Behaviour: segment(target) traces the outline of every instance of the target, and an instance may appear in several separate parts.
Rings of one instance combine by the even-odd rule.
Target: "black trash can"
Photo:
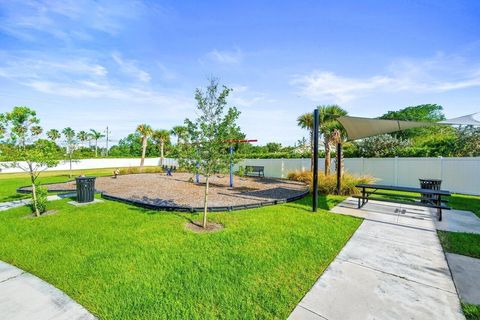
[[[94,201],[95,187],[95,181],[96,177],[77,177],[76,180],[77,202],[80,203],[86,203]]]
[[[440,190],[441,186],[442,180],[438,179],[419,179],[420,183],[420,187],[423,189]],[[423,203],[427,203],[431,202],[428,200],[436,200],[436,195],[425,194],[421,194],[422,198],[424,198],[420,201]]]

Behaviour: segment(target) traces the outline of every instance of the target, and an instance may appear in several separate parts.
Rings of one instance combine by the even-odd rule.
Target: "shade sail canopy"
[[[473,114],[467,115],[455,118],[454,118],[439,122],[440,124],[457,125],[463,125],[480,126],[480,121],[478,121],[475,117],[475,116],[480,114],[480,113],[475,113]]]
[[[375,119],[358,117],[344,116],[337,117],[337,119],[346,130],[349,140],[354,140],[389,133],[395,132],[407,129],[423,127],[434,125],[436,123],[426,122],[405,121],[397,120],[393,120]]]

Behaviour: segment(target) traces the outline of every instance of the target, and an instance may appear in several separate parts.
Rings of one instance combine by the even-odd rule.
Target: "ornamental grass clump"
[[[358,184],[367,183],[372,183],[376,180],[372,177],[368,176],[358,176],[352,175],[348,173],[344,173],[342,177],[341,192],[339,194],[347,196],[360,193],[356,187],[354,187]],[[336,194],[337,180],[336,175],[326,175],[322,172],[318,172],[318,192],[321,194]],[[288,174],[288,179],[303,182],[309,185],[311,191],[313,187],[313,176],[311,171],[296,171]]]

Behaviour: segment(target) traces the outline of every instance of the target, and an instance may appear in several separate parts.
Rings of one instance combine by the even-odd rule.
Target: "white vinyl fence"
[[[345,171],[355,175],[367,175],[376,178],[379,184],[404,186],[419,187],[419,178],[431,178],[442,179],[442,188],[453,192],[469,194],[480,195],[480,157],[462,158],[349,158],[345,159]],[[251,165],[264,166],[266,177],[286,178],[289,172],[298,170],[305,171],[310,169],[310,159],[247,159],[235,166],[236,171],[239,166]],[[137,158],[120,158],[116,159],[86,159],[73,162],[73,169],[115,168],[122,167],[132,167],[139,166],[141,160]],[[148,158],[144,160],[146,166],[158,166],[161,158]],[[69,170],[69,162],[62,162],[57,166],[47,170]],[[1,173],[22,172],[18,168],[5,168],[0,164]],[[165,158],[164,165],[178,165],[175,159]],[[319,159],[319,169],[324,170],[324,159]],[[332,173],[335,167],[335,160],[332,158]]]
[[[81,169],[113,168],[131,167],[135,167],[140,165],[140,158],[104,158],[102,159],[87,159],[77,160],[72,163],[72,169],[76,170]],[[57,166],[47,169],[47,171],[69,170],[69,161],[61,161]],[[160,158],[145,158],[145,166],[160,166]],[[2,165],[6,163],[0,163],[0,173],[7,173],[24,172],[20,169],[16,168],[6,168]],[[164,158],[164,164],[169,166],[176,165],[176,159]]]
[[[376,178],[378,184],[414,187],[419,187],[419,178],[425,178],[442,179],[442,189],[448,190],[452,192],[469,194],[480,195],[480,157],[460,158],[440,158],[350,158],[344,159],[345,163],[345,170],[350,173],[356,175],[367,175]],[[289,172],[297,170],[305,171],[310,169],[310,159],[247,159],[238,164],[243,166],[248,165],[265,166],[265,175],[271,177],[286,178]],[[319,170],[324,170],[324,159],[319,159]],[[332,158],[332,173],[335,167],[335,160]]]

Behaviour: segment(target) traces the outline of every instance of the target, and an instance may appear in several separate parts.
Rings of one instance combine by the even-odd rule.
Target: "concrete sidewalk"
[[[360,210],[356,209],[357,201],[353,199],[348,199],[332,210],[332,212],[361,217],[365,220],[344,248],[293,311],[288,319],[326,319],[330,320],[369,319],[464,319],[456,289],[435,228],[434,215],[430,210],[418,207],[371,201]]]
[[[0,202],[0,211],[3,211],[22,206],[27,205],[31,203],[31,199],[21,199],[23,200],[18,200],[7,202]],[[52,195],[47,197],[47,200],[50,201],[58,200],[74,196],[77,194],[75,193],[70,193],[66,194]]]
[[[0,261],[0,319],[19,320],[31,319],[42,320],[87,320],[96,318],[84,308],[59,290],[40,279],[15,267]]]

